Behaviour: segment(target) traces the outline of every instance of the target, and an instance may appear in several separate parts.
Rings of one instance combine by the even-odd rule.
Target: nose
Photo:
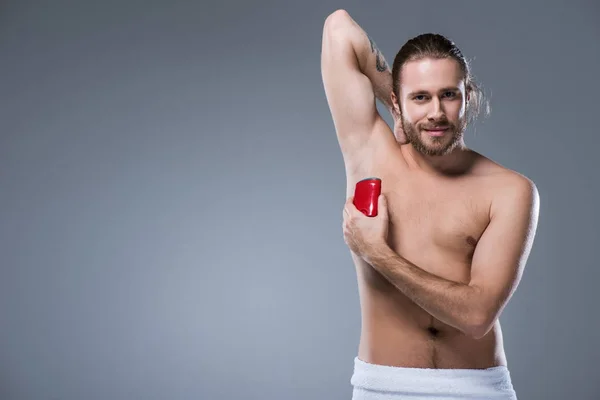
[[[428,119],[433,121],[438,120],[445,118],[445,111],[443,107],[442,102],[438,99],[440,98],[435,97],[430,104],[431,104],[431,108],[428,115]]]

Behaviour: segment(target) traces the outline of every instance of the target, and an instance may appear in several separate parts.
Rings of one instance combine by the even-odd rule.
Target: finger
[[[345,204],[344,207],[344,211],[346,215],[350,217],[350,216],[354,215],[356,208],[354,204],[354,197],[352,196],[347,199]]]
[[[384,194],[380,194],[378,197],[378,205],[383,208],[387,208],[387,200]]]
[[[349,206],[344,208],[345,219],[349,221],[351,221],[356,218],[356,213],[358,212],[354,207],[353,205]]]
[[[386,197],[382,194],[380,194],[378,198],[378,209],[379,213],[385,216],[387,216],[387,201]]]
[[[348,209],[351,206],[353,206],[354,198],[354,196],[350,196],[349,199],[348,197],[345,203],[345,205]]]
[[[358,210],[354,204],[351,204],[346,207],[347,214],[349,218],[355,219],[360,212]]]

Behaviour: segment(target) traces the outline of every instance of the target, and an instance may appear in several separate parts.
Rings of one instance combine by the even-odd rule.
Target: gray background
[[[3,1],[0,7],[0,375],[0,400],[150,399],[350,399],[352,363],[357,350],[360,319],[355,272],[341,232],[345,185],[344,168],[322,86],[319,65],[322,24],[328,13],[344,7],[375,40],[390,62],[406,39],[429,30],[446,34],[460,45],[492,100],[492,115],[467,131],[467,145],[530,177],[537,185],[542,199],[538,234],[522,283],[502,317],[509,368],[520,399],[598,399],[600,395],[597,301],[598,189],[598,139],[600,35],[598,2],[521,2],[245,1],[216,3],[155,1],[51,2]]]

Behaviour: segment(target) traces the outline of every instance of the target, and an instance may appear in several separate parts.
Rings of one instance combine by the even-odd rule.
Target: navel
[[[477,240],[471,236],[467,236],[466,240],[468,244],[472,246],[476,246],[477,244]]]
[[[432,326],[429,326],[427,329],[428,333],[433,337],[437,337],[438,336],[440,331],[436,328]]]

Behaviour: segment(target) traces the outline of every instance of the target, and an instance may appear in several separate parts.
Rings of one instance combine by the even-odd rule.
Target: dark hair
[[[458,47],[450,40],[442,35],[430,33],[426,33],[415,37],[407,41],[401,48],[394,59],[392,70],[393,87],[393,91],[397,98],[400,99],[399,93],[400,73],[402,68],[407,62],[427,58],[442,59],[447,58],[451,58],[457,61],[462,71],[465,82],[465,86],[468,97],[466,108],[467,122],[471,122],[480,114],[482,107],[485,107],[485,114],[489,114],[489,105],[480,87],[475,80],[471,72],[469,64]]]

